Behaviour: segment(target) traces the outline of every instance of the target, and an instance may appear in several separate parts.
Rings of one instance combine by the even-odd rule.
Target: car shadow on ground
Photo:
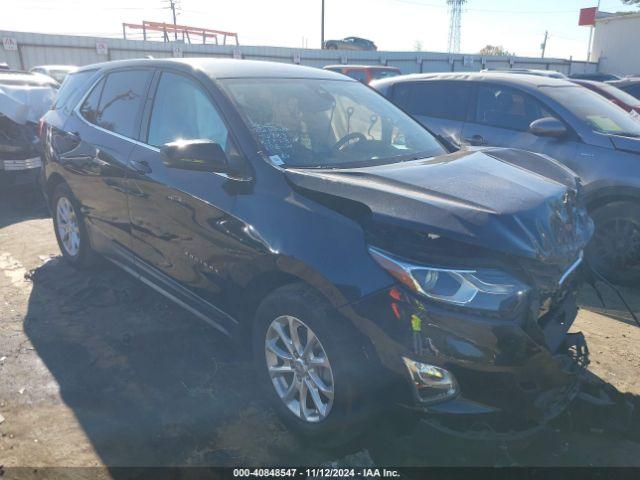
[[[630,325],[637,326],[636,323],[622,301],[613,289],[602,282],[598,282],[596,286],[602,298],[602,302],[594,289],[590,286],[585,286],[580,292],[578,299],[579,307],[589,310]],[[614,285],[613,287],[620,293],[636,316],[640,320],[640,288],[636,287]]]
[[[405,441],[391,421],[377,425],[367,442],[341,453],[302,443],[290,434],[275,416],[258,387],[251,365],[242,351],[235,348],[230,341],[190,314],[175,306],[136,280],[105,262],[92,271],[77,271],[57,256],[28,274],[33,286],[23,327],[36,352],[57,381],[62,399],[73,412],[100,459],[106,466],[228,465],[327,465],[344,462],[345,455],[374,444],[390,445],[395,441]],[[437,435],[428,439],[429,454],[420,448],[407,457],[373,456],[383,464],[506,465],[589,464],[589,450],[558,459],[558,452],[573,432],[564,431],[561,425],[550,438],[537,443],[518,458],[500,446],[480,447],[477,442],[467,443]],[[593,448],[603,453],[619,446],[619,438],[602,438],[593,442]],[[359,452],[345,460],[357,464],[371,461],[370,457]],[[421,442],[411,441],[416,448]]]
[[[0,187],[0,228],[2,228],[23,221],[32,219],[47,218],[50,214],[47,208],[44,197],[38,188],[34,186],[26,186],[12,187]]]
[[[104,464],[108,466],[267,464],[274,460],[292,464],[321,463],[328,458],[301,447],[282,426],[262,399],[250,365],[231,344],[229,340],[192,315],[173,305],[131,277],[105,262],[92,272],[79,272],[57,257],[28,274],[33,284],[24,329],[37,353],[57,381],[62,399],[72,410]]]

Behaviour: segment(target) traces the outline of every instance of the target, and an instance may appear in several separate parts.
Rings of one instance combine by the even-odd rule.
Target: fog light
[[[426,403],[431,403],[445,400],[454,397],[458,392],[458,385],[452,373],[443,368],[419,362],[403,357],[402,358],[408,370],[419,400]]]

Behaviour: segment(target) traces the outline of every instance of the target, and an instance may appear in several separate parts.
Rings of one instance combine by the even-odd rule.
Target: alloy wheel
[[[79,253],[80,247],[80,234],[79,225],[75,210],[71,202],[68,198],[63,196],[58,199],[56,209],[57,229],[63,247],[67,254],[73,257]]]
[[[296,317],[286,315],[276,318],[267,329],[265,341],[265,354],[268,371],[273,385],[279,397],[290,411],[299,418],[310,423],[319,422],[327,417],[333,404],[334,396],[334,375],[326,351],[312,329]]]
[[[632,219],[622,218],[615,218],[607,221],[596,229],[592,243],[591,248],[602,267],[619,269],[632,267],[636,265],[640,258],[640,225],[636,224]]]

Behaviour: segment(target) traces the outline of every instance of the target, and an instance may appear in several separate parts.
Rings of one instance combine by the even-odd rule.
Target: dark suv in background
[[[635,284],[640,280],[640,122],[599,94],[566,80],[529,75],[484,72],[411,75],[375,81],[371,85],[413,116],[432,131],[458,145],[513,147],[543,154],[561,162],[579,175],[582,181],[587,204],[596,226],[594,238],[588,249],[588,256],[593,265],[610,279],[620,283]]]
[[[241,351],[255,359],[257,375],[284,421],[298,433],[338,444],[356,435],[379,413],[401,404],[417,421],[422,418],[438,426],[468,432],[471,425],[485,425],[473,434],[506,438],[512,431],[530,431],[561,412],[576,394],[587,357],[582,335],[567,333],[576,315],[575,290],[580,285],[582,252],[592,232],[575,174],[547,157],[505,148],[451,153],[413,119],[371,89],[343,75],[318,69],[264,62],[200,59],[122,61],[87,67],[69,75],[54,109],[44,116],[42,134],[45,146],[43,186],[53,213],[55,233],[65,260],[82,268],[100,254],[239,343]]]

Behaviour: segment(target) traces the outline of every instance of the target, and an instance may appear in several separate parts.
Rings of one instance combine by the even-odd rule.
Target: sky
[[[546,57],[586,59],[590,27],[577,26],[579,8],[596,6],[597,0],[468,0],[462,15],[461,52],[476,53],[487,44],[500,45],[519,56],[539,56],[545,30],[549,32]],[[449,15],[446,0],[325,0],[325,39],[359,36],[373,40],[380,50],[414,50],[418,41],[424,51],[443,52],[447,50]],[[318,48],[320,44],[320,22],[321,0],[179,0],[178,23],[208,28],[237,32],[241,44]],[[0,29],[49,33],[118,37],[122,37],[122,22],[139,23],[143,20],[171,22],[168,0],[0,0],[4,7],[0,16]],[[601,0],[601,11],[633,11],[619,0]]]

